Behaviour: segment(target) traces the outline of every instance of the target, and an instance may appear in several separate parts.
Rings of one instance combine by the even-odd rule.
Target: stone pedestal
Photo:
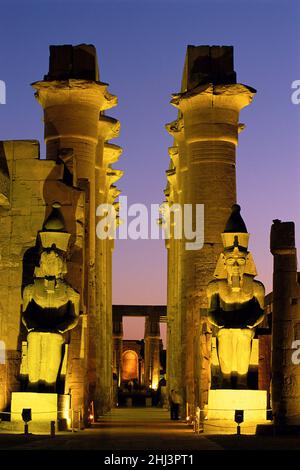
[[[29,407],[32,411],[32,419],[31,423],[34,424],[50,423],[50,421],[54,421],[58,423],[64,422],[68,425],[69,421],[70,395],[60,395],[52,393],[17,392],[13,392],[11,402],[11,421],[16,422],[23,422],[22,417],[22,410]]]
[[[267,392],[262,390],[243,390],[221,389],[216,390],[210,390],[209,394],[207,420],[221,420],[233,423],[235,422],[235,410],[244,410],[244,423],[249,422],[261,422],[266,421],[267,399]]]

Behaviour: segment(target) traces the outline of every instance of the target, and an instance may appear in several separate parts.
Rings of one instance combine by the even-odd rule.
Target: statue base
[[[235,423],[235,410],[244,410],[244,422],[258,422],[260,423],[267,420],[267,391],[261,390],[245,390],[223,389],[209,390],[208,408],[207,419],[210,420],[227,420]]]
[[[43,425],[50,427],[50,421],[56,421],[56,428],[59,430],[68,428],[70,421],[69,417],[70,401],[70,395],[61,395],[53,393],[16,392],[13,391],[11,401],[11,422],[19,423],[23,423],[22,415],[22,411],[24,408],[31,409],[31,416],[32,420],[29,423],[30,429],[36,425]]]

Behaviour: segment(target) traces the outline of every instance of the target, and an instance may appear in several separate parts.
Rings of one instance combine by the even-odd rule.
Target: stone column
[[[120,386],[122,379],[122,365],[123,343],[123,327],[122,316],[118,317],[120,318],[113,318],[113,331],[114,353],[114,372],[116,373],[118,386]]]
[[[160,335],[159,318],[154,318],[146,317],[145,330],[145,334],[144,338],[145,342],[145,354],[144,358],[145,364],[145,387],[150,388],[157,389],[159,381],[160,375]]]
[[[173,96],[171,103],[178,109],[184,138],[181,144],[186,160],[183,176],[181,202],[192,205],[194,222],[195,216],[196,204],[204,204],[204,248],[194,250],[187,250],[184,243],[190,241],[183,239],[180,258],[182,276],[181,281],[181,303],[182,344],[181,348],[183,361],[183,383],[185,387],[185,398],[192,411],[195,404],[203,408],[207,402],[210,378],[210,330],[207,324],[205,314],[207,306],[206,295],[206,287],[213,273],[218,256],[222,250],[221,234],[229,216],[232,204],[236,202],[236,185],[235,156],[239,130],[243,129],[239,122],[239,113],[241,109],[250,104],[255,92],[252,88],[237,83],[233,66],[233,52],[231,47],[188,46],[181,92]]]
[[[272,391],[271,396],[274,424],[278,426],[300,425],[300,368],[293,355],[300,346],[293,347],[293,342],[300,339],[300,287],[297,272],[297,255],[295,245],[295,228],[293,222],[283,222],[275,220],[271,229],[271,251],[274,257],[273,290],[272,335]]]
[[[106,292],[107,298],[106,327],[107,335],[107,353],[108,359],[107,363],[106,380],[107,387],[108,392],[112,390],[113,372],[113,353],[112,355],[113,347],[113,333],[112,310],[112,257],[114,245],[114,240],[108,240],[106,248],[107,252],[106,258],[107,260],[106,269],[107,267],[107,294]],[[111,407],[111,400],[109,403],[109,410]],[[110,393],[109,397],[110,401],[112,397]]]
[[[97,364],[97,373],[96,377],[97,385],[95,395],[95,400],[97,412],[100,415],[107,411],[111,408],[112,402],[111,389],[112,391],[112,365],[113,361],[112,350],[112,326],[111,295],[110,295],[112,283],[111,266],[112,260],[110,255],[112,240],[96,238],[96,307],[98,326],[98,339],[97,344],[99,360]],[[122,151],[120,147],[106,142],[111,139],[118,137],[120,128],[120,122],[107,116],[101,115],[98,124],[98,140],[96,164],[96,207],[104,203],[112,202],[110,195],[110,185],[122,176],[123,172],[111,169],[111,164],[115,163],[119,158]]]
[[[183,372],[183,359],[186,354],[185,347],[186,343],[185,338],[186,332],[184,327],[186,312],[185,280],[182,270],[183,239],[174,239],[175,217],[175,212],[171,211],[171,236],[170,241],[166,240],[166,246],[168,249],[168,294],[167,307],[168,311],[167,316],[168,325],[167,344],[167,383],[168,391],[174,389],[179,390],[182,396],[185,394],[185,382]],[[179,117],[177,120],[166,125],[167,130],[174,139],[174,146],[169,147],[169,153],[171,160],[170,168],[167,172],[168,187],[165,192],[166,198],[171,209],[173,204],[179,204],[182,210],[186,194],[183,190],[185,185],[186,165],[186,153],[184,137],[183,120]]]
[[[97,386],[97,370],[102,359],[100,349],[97,344],[99,331],[104,326],[99,324],[96,311],[96,273],[95,269],[96,257],[96,178],[95,174],[96,160],[96,151],[99,146],[99,116],[101,112],[117,104],[117,98],[107,92],[107,84],[100,83],[95,48],[91,46],[82,45],[80,46],[50,46],[50,63],[49,72],[43,81],[36,82],[32,85],[36,91],[36,97],[44,110],[46,153],[46,159],[62,160],[66,153],[71,153],[73,158],[71,168],[73,186],[76,186],[86,191],[87,235],[84,250],[85,264],[82,268],[85,288],[82,293],[82,310],[88,314],[88,331],[89,345],[88,371],[89,401],[98,395]]]
[[[176,219],[176,211],[175,204],[178,204],[178,195],[177,176],[175,167],[172,160],[169,170],[165,173],[167,173],[168,186],[165,192],[170,211],[169,215],[170,229],[170,238],[165,240],[165,244],[168,251],[168,269],[167,274],[168,278],[167,287],[167,322],[168,326],[167,341],[168,360],[167,363],[167,383],[169,389],[178,389],[179,383],[181,386],[181,353],[180,349],[176,348],[176,343],[180,343],[181,329],[181,317],[178,313],[179,308],[180,290],[179,274],[180,270],[180,266],[178,262],[179,255],[178,251],[180,247],[181,240],[175,239],[174,234]],[[178,155],[178,151],[176,147],[171,147],[173,159]],[[173,211],[175,207],[175,213]]]
[[[107,282],[106,289],[107,302],[106,321],[107,341],[108,367],[106,373],[106,382],[109,386],[111,391],[113,368],[113,342],[112,338],[113,332],[112,305],[112,259],[114,247],[114,239],[108,238],[106,246],[106,270]],[[108,196],[108,203],[114,205],[117,215],[118,213],[118,203],[114,202],[121,192],[112,182],[116,181],[121,177],[123,173],[122,171],[109,168],[107,172],[107,178],[109,182],[108,187],[109,187]],[[115,229],[117,229],[118,224],[118,220],[117,218]]]

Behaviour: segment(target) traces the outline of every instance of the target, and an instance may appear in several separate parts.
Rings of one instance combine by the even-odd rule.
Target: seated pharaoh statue
[[[40,391],[55,392],[57,380],[63,357],[63,347],[65,340],[64,333],[76,326],[79,318],[79,294],[63,279],[67,271],[66,264],[66,256],[70,235],[64,231],[64,220],[60,211],[60,203],[54,203],[50,214],[39,234],[41,249],[39,263],[34,272],[34,283],[26,286],[23,293],[23,311],[22,320],[28,332],[27,339],[26,369],[28,374],[28,391]]]
[[[222,388],[236,388],[240,389],[247,388],[247,376],[249,368],[252,344],[255,333],[255,327],[262,322],[264,315],[264,304],[265,290],[262,283],[253,279],[257,274],[252,254],[247,250],[249,238],[245,224],[240,214],[240,206],[236,204],[232,208],[232,212],[226,225],[222,238],[224,249],[218,260],[214,275],[214,280],[210,281],[207,288],[208,302],[208,317],[210,322],[217,327],[217,349],[221,371],[223,379]]]

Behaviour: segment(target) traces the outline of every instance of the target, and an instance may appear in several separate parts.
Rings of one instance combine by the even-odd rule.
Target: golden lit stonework
[[[21,368],[22,375],[28,378],[28,391],[56,391],[56,386],[58,375],[66,353],[63,349],[65,341],[64,333],[78,325],[80,300],[79,295],[64,279],[67,272],[66,257],[70,235],[64,231],[64,224],[62,216],[59,210],[61,204],[55,203],[52,211],[45,223],[43,229],[39,234],[42,251],[40,257],[39,264],[36,268],[34,283],[25,287],[23,294],[23,307],[22,320],[28,332],[27,341],[27,353],[23,354]]]
[[[255,280],[256,270],[251,253],[247,250],[249,236],[244,223],[240,215],[240,209],[239,205],[234,205],[232,212],[222,236],[225,251],[220,255],[214,275],[215,279],[210,282],[207,289],[208,301],[208,319],[217,329],[217,348],[223,380],[222,388],[247,388],[247,375],[250,361],[252,342],[255,332],[255,327],[262,322],[264,315],[264,303],[265,291],[262,283]],[[234,375],[236,380],[235,387],[232,382]]]

